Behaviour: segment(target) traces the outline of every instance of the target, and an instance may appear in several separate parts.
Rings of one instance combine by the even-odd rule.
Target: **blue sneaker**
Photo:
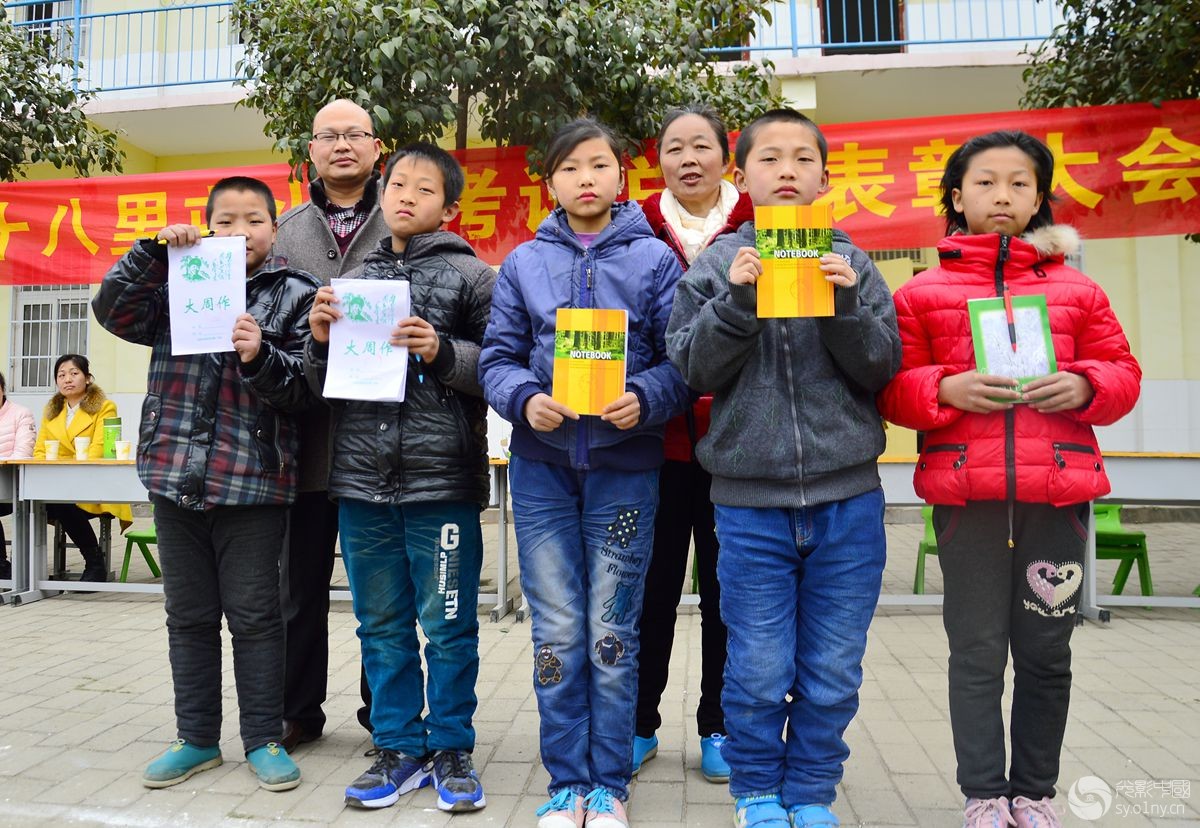
[[[248,763],[258,778],[261,787],[269,791],[283,791],[293,789],[300,784],[301,774],[299,769],[283,747],[274,741],[250,751],[246,756]]]
[[[735,828],[792,828],[787,811],[783,808],[779,794],[765,794],[738,798],[735,802]]]
[[[715,733],[710,736],[701,738],[701,773],[707,781],[714,783],[725,783],[729,781],[730,773],[729,766],[722,756],[722,751],[727,739],[726,735]]]
[[[181,739],[176,739],[162,755],[147,766],[143,776],[143,784],[149,788],[165,788],[182,782],[199,772],[219,766],[223,763],[219,747],[215,746],[204,748],[193,745]]]
[[[429,784],[430,775],[425,759],[410,756],[400,752],[387,749],[373,749],[364,755],[376,757],[372,765],[346,788],[345,797],[346,804],[362,808],[382,808],[392,805],[404,794]]]
[[[458,812],[480,810],[486,806],[486,800],[483,789],[469,752],[457,750],[444,750],[435,752],[432,761],[432,782],[438,793],[437,806],[440,810]]]
[[[789,809],[788,814],[793,828],[836,828],[840,825],[840,821],[832,812],[829,804],[794,805]]]
[[[656,735],[646,738],[635,735],[633,747],[633,760],[632,775],[636,776],[640,770],[642,763],[656,756],[659,743]]]

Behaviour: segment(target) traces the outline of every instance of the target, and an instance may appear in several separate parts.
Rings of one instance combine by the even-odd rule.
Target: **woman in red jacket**
[[[941,265],[910,280],[895,295],[903,352],[902,369],[878,397],[882,414],[891,421],[926,433],[914,478],[916,492],[934,506],[933,516],[944,583],[943,619],[949,642],[950,713],[967,826],[1059,826],[1052,805],[1071,688],[1069,640],[1076,620],[1090,502],[1110,489],[1092,426],[1111,424],[1130,411],[1139,397],[1141,371],[1102,289],[1063,261],[1079,244],[1072,228],[1053,225],[1050,207],[1054,157],[1042,143],[1022,132],[997,132],[971,139],[950,156],[941,184],[950,235],[938,245]],[[1016,379],[977,371],[967,304],[969,299],[1044,295],[1057,371],[1018,386]],[[1015,674],[1011,718],[1012,761],[1006,775],[1002,703],[1006,659],[1011,646]]]
[[[718,548],[713,507],[709,497],[711,478],[694,458],[694,445],[707,432],[712,395],[704,394],[689,411],[667,423],[664,439],[666,460],[660,472],[658,513],[656,517],[653,554],[648,573],[640,629],[639,681],[634,750],[634,772],[658,751],[656,731],[662,723],[658,708],[667,680],[680,590],[685,574],[689,548],[694,538],[702,627],[702,676],[697,722],[701,743],[701,772],[711,782],[727,782],[729,770],[720,753],[726,734],[721,704],[727,633],[719,613],[720,600],[716,572]],[[737,230],[745,221],[753,220],[753,207],[748,197],[722,178],[729,161],[728,133],[720,118],[709,107],[689,106],[667,113],[656,144],[666,189],[643,202],[643,211],[656,235],[672,248],[684,269],[720,235]]]

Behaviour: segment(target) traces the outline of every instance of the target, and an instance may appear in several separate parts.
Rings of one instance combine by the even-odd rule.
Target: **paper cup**
[[[57,460],[59,456],[60,442],[57,440],[49,440],[49,439],[44,442],[45,456],[47,460]]]
[[[131,459],[132,446],[131,441],[121,440],[115,441],[115,459],[127,461]]]
[[[88,460],[88,453],[91,443],[91,437],[76,437],[74,440],[75,458],[78,461]]]

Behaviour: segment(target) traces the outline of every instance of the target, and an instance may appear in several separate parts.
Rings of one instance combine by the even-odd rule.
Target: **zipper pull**
[[[1057,443],[1053,444],[1054,452],[1054,461],[1060,470],[1065,468],[1066,464],[1060,450],[1060,445]]]

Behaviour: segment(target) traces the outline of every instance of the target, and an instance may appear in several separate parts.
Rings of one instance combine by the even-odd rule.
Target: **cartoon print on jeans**
[[[622,549],[627,549],[632,541],[637,535],[637,520],[640,510],[636,509],[622,509],[618,514],[616,521],[606,527],[609,534],[605,542],[610,544],[617,542]]]
[[[614,633],[609,632],[599,641],[595,645],[595,650],[599,656],[602,663],[606,665],[615,665],[625,653],[625,647],[623,643]]]
[[[543,686],[553,683],[559,683],[562,678],[561,670],[562,662],[553,652],[552,647],[543,644],[538,650],[535,662],[537,680]]]
[[[1083,570],[1079,563],[1069,562],[1058,565],[1045,561],[1035,561],[1027,567],[1027,581],[1034,594],[1045,605],[1046,611],[1034,601],[1024,600],[1024,605],[1026,609],[1047,617],[1059,617],[1075,613],[1075,606],[1064,606],[1081,587]]]
[[[601,619],[603,623],[623,624],[632,604],[633,592],[633,584],[619,582],[613,594],[603,604],[606,610]]]

